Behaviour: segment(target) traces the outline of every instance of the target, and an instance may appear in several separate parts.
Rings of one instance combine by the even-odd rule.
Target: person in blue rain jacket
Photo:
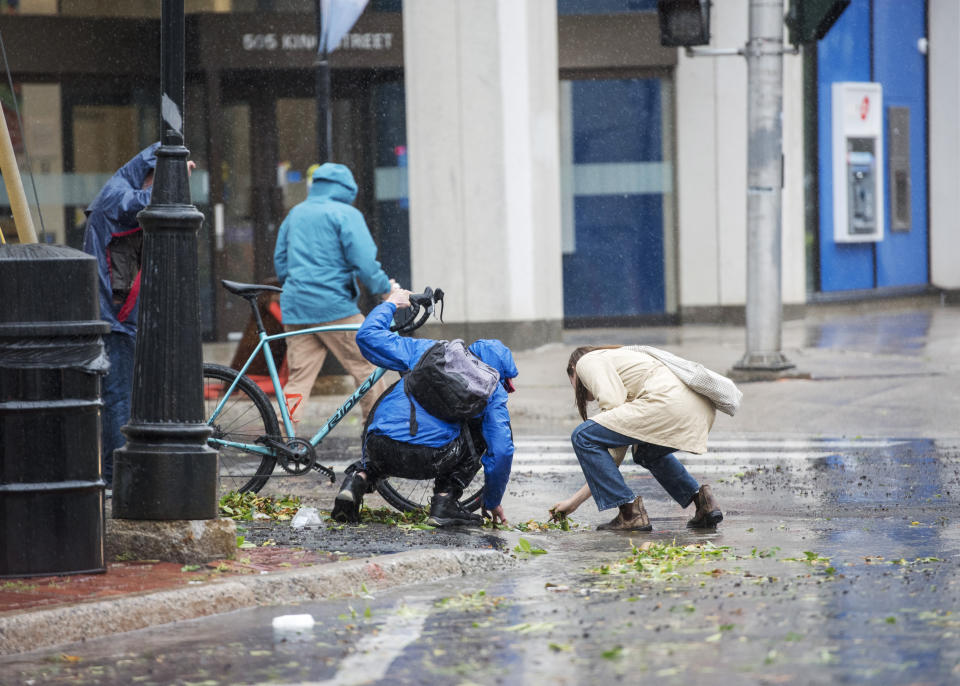
[[[471,344],[468,350],[500,373],[500,381],[481,415],[468,422],[469,438],[460,424],[442,420],[431,415],[405,393],[403,377],[378,401],[364,431],[362,459],[350,468],[335,501],[333,517],[339,521],[358,521],[363,494],[372,491],[378,478],[391,476],[416,479],[434,478],[434,493],[427,522],[433,526],[482,525],[482,517],[465,511],[458,505],[463,492],[482,465],[485,481],[482,502],[484,512],[496,523],[506,523],[506,517],[501,503],[510,473],[514,449],[506,394],[514,390],[512,380],[518,373],[510,350],[499,340],[481,339]],[[397,309],[409,306],[409,291],[397,289],[369,314],[357,334],[357,343],[365,357],[374,364],[403,373],[412,369],[424,353],[438,341],[403,337],[389,330]],[[416,417],[416,434],[411,434],[410,408],[413,402]],[[475,450],[470,449],[468,440],[472,440]]]
[[[274,268],[283,288],[280,301],[285,331],[294,331],[321,325],[356,324],[364,321],[356,302],[359,296],[358,279],[373,296],[387,296],[393,285],[377,259],[377,249],[361,212],[352,206],[357,194],[357,186],[350,169],[341,164],[325,163],[314,171],[307,199],[292,208],[280,226],[274,253]],[[295,336],[286,338],[289,376],[285,389],[286,396],[302,398],[293,418],[302,414],[328,351],[332,352],[359,386],[376,368],[363,358],[356,345],[354,331],[338,331]],[[386,386],[381,380],[360,400],[363,418]]]
[[[120,428],[129,422],[137,323],[143,233],[136,215],[150,203],[158,143],[154,143],[132,158],[111,177],[85,211],[86,219],[83,250],[97,259],[100,318],[111,325],[111,331],[105,338],[105,349],[110,362],[110,368],[102,383],[102,453],[103,477],[108,489],[112,488],[113,468],[113,452],[126,443]]]

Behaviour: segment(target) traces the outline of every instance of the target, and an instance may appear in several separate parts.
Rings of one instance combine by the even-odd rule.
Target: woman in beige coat
[[[569,514],[592,494],[600,511],[619,506],[618,516],[598,529],[648,531],[653,530],[640,496],[634,497],[618,469],[627,447],[632,445],[634,461],[649,470],[662,487],[684,508],[694,502],[697,511],[687,526],[698,528],[713,528],[724,518],[707,485],[700,486],[673,454],[675,450],[700,454],[706,452],[706,439],[715,417],[715,409],[710,400],[691,390],[665,366],[647,353],[620,346],[586,347],[574,349],[567,366],[567,374],[574,388],[576,405],[583,422],[572,433],[572,443],[588,484],[572,497],[555,505],[550,512]],[[601,412],[587,420],[586,407],[589,400],[597,400]]]

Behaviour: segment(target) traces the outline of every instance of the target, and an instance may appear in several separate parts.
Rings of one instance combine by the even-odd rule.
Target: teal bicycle
[[[330,331],[354,331],[360,328],[359,324],[322,326],[269,335],[264,327],[257,300],[265,292],[282,292],[282,288],[260,284],[249,284],[223,280],[222,284],[230,292],[249,301],[257,327],[259,341],[240,370],[217,364],[203,363],[204,398],[207,420],[213,431],[207,443],[219,452],[219,479],[221,492],[259,492],[271,477],[304,475],[315,471],[335,482],[336,476],[333,468],[319,463],[316,449],[321,443],[387,371],[378,367],[337,409],[310,439],[297,437],[270,344],[288,337]],[[402,511],[412,511],[428,508],[433,489],[433,480],[415,480],[390,477],[377,482],[377,491],[392,506]],[[442,306],[443,291],[427,288],[423,293],[410,295],[411,307],[397,312],[391,331],[408,334],[421,327],[433,313],[436,302]],[[275,402],[247,375],[247,371],[258,355],[262,356],[267,368]],[[463,507],[472,511],[480,507],[483,487],[482,468],[461,501]]]

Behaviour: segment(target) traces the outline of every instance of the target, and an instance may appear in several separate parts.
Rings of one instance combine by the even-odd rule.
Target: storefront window
[[[0,87],[0,98],[10,131],[27,199],[32,211],[35,228],[41,241],[80,247],[85,219],[83,211],[109,177],[140,150],[157,139],[158,119],[155,106],[136,103],[136,93],[128,93],[115,103],[117,96],[87,92],[81,102],[76,101],[76,91],[65,93],[60,84],[20,83],[14,85],[15,102],[8,87]],[[11,222],[3,224],[4,236],[9,239],[16,234]],[[10,206],[5,187],[0,187],[0,207]]]
[[[386,272],[405,287],[411,288],[409,228],[409,209],[404,84],[398,81],[376,85],[373,92],[373,108],[376,132],[375,192],[380,260]]]

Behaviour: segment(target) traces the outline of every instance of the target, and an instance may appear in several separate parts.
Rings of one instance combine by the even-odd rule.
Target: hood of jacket
[[[517,376],[518,372],[510,349],[497,339],[478,339],[467,348],[485,363],[497,370],[502,380],[511,379]]]
[[[313,181],[309,193],[310,198],[325,199],[330,199],[350,204],[354,202],[358,189],[357,185],[350,169],[344,165],[335,163],[325,163],[314,171],[312,177]]]
[[[113,197],[118,190],[117,185],[126,186],[138,190],[142,188],[143,184],[149,173],[155,170],[157,162],[156,151],[161,144],[157,141],[141,151],[121,167],[105,185],[84,212],[88,217],[92,212],[102,209],[105,204],[110,204],[114,202]]]

